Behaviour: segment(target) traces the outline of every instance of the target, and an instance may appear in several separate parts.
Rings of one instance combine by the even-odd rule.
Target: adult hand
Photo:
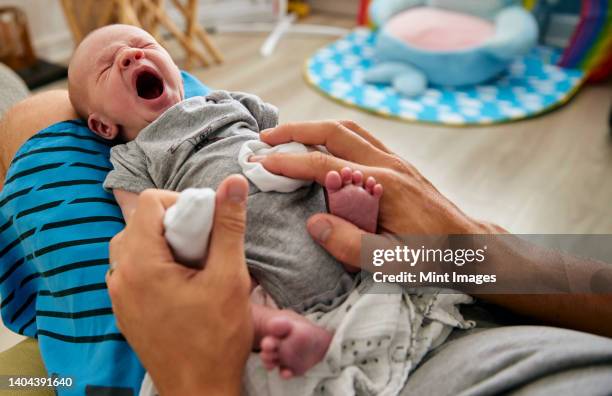
[[[238,395],[245,363],[251,349],[253,333],[249,302],[250,278],[245,264],[244,241],[248,184],[242,176],[233,175],[227,178],[217,190],[215,215],[208,256],[202,270],[192,269],[176,263],[164,238],[163,217],[166,209],[174,204],[179,195],[173,191],[147,190],[140,194],[137,207],[128,219],[126,228],[112,239],[110,245],[110,260],[114,267],[107,277],[107,283],[118,325],[127,340],[137,353],[161,394],[177,394]]]
[[[379,231],[394,234],[476,234],[502,230],[475,220],[465,214],[435,188],[416,168],[393,153],[371,134],[352,121],[327,121],[284,124],[261,132],[260,139],[273,146],[291,141],[295,141],[308,145],[324,145],[331,155],[316,151],[303,154],[289,154],[277,153],[262,157],[252,157],[250,161],[259,161],[268,171],[289,177],[315,181],[323,185],[327,172],[347,167],[361,171],[365,178],[372,175],[385,189],[381,200],[379,216]],[[309,219],[307,226],[313,237],[341,262],[357,267],[359,262],[361,237],[364,232],[350,223],[330,214],[318,214]]]
[[[251,159],[262,163],[265,168],[274,173],[290,177],[316,181],[323,185],[327,172],[347,167],[362,171],[365,178],[372,175],[384,188],[379,215],[379,231],[395,234],[439,235],[456,234],[489,234],[507,232],[498,226],[474,220],[460,210],[445,197],[411,165],[394,154],[367,131],[350,121],[289,123],[260,133],[261,140],[271,145],[295,141],[310,145],[324,145],[333,156],[317,152],[302,154],[272,154],[266,157],[256,157]],[[544,295],[524,295],[488,294],[479,297],[524,315],[532,316],[546,322],[585,331],[612,336],[612,299],[610,295],[578,295],[574,294]],[[344,264],[359,270],[361,238],[365,232],[350,223],[330,214],[317,214],[310,218],[307,225],[309,232],[323,247]],[[511,262],[514,271],[527,273],[545,279],[553,279],[559,268],[559,261],[535,252],[532,245],[526,243],[515,246],[505,244],[500,239],[498,248],[489,250],[489,273],[503,273]],[[580,277],[583,272],[594,273],[601,268],[586,262],[580,262],[568,269],[568,276]],[[525,250],[533,253],[525,255]]]

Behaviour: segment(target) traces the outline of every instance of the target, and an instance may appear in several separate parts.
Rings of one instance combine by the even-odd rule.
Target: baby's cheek
[[[105,99],[110,107],[109,112],[112,117],[119,120],[133,119],[137,113],[135,106],[134,97],[133,93],[127,90],[123,81],[110,81],[111,83],[106,88]]]

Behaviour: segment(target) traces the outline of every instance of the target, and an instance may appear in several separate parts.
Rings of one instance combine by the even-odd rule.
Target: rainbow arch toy
[[[582,0],[580,8],[580,20],[571,37],[569,44],[564,50],[560,59],[558,65],[565,68],[574,68],[586,71],[589,81],[601,81],[612,74],[612,0]],[[538,4],[547,0],[525,0],[523,5],[532,11]]]

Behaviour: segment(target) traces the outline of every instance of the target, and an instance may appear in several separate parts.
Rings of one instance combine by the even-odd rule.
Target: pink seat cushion
[[[421,49],[432,51],[450,51],[476,47],[494,35],[495,29],[494,24],[486,20],[470,15],[429,7],[416,7],[403,12],[395,16],[387,23],[386,27],[391,34],[412,46]]]

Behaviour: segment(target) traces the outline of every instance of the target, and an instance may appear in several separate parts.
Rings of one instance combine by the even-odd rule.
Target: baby
[[[103,138],[124,142],[112,148],[111,159],[114,168],[105,179],[104,187],[112,190],[125,216],[133,207],[138,193],[149,187],[182,191],[191,187],[207,187],[215,189],[226,176],[242,172],[237,159],[241,148],[247,141],[258,140],[258,132],[277,125],[277,109],[252,95],[217,91],[205,96],[185,100],[180,71],[166,51],[145,31],[132,26],[112,25],[94,31],[77,48],[69,68],[69,89],[71,102],[81,117],[86,120],[90,129]],[[248,216],[245,249],[250,274],[283,310],[252,304],[255,333],[254,349],[260,349],[262,362],[269,369],[279,367],[282,377],[301,375],[323,358],[332,338],[331,332],[310,322],[299,314],[316,311],[327,312],[337,307],[354,287],[354,280],[338,263],[310,238],[305,229],[306,218],[326,210],[326,201],[322,188],[315,184],[287,193],[263,192],[251,182],[249,191]],[[330,211],[353,222],[368,231],[375,231],[382,187],[371,178],[364,180],[362,173],[345,169],[340,172],[329,172],[326,181],[327,198]]]

